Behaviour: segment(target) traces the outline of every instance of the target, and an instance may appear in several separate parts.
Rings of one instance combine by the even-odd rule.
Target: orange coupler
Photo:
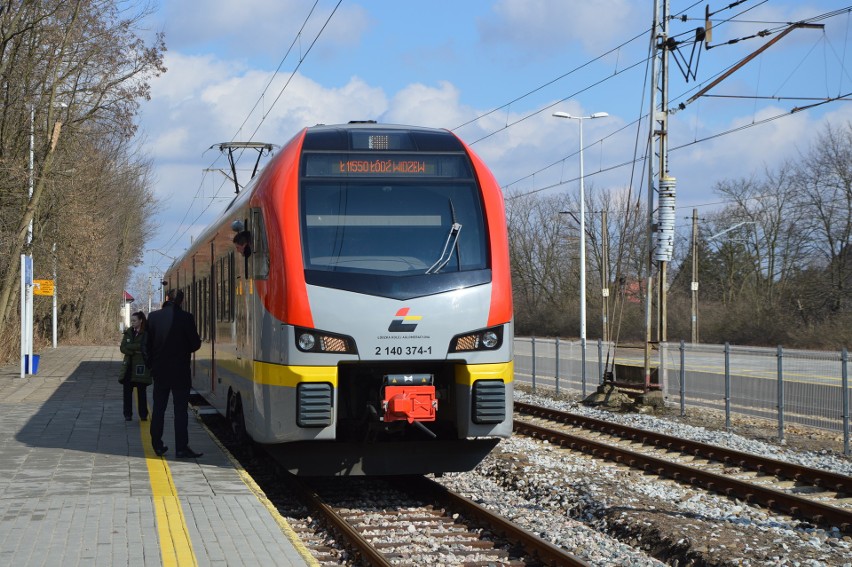
[[[384,422],[406,420],[410,423],[417,421],[435,421],[436,417],[437,403],[434,386],[386,386],[382,406],[385,411]]]

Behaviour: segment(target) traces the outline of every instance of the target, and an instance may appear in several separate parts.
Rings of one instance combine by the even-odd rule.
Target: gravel
[[[608,566],[614,565],[803,566],[852,566],[852,539],[836,530],[829,531],[731,498],[693,488],[535,440],[516,435],[504,441],[473,472],[446,474],[437,480],[558,545],[567,548],[593,565]],[[618,414],[587,407],[574,401],[515,391],[517,400],[661,432],[845,474],[852,474],[852,460],[828,450],[816,451],[798,450],[730,433],[645,414]]]

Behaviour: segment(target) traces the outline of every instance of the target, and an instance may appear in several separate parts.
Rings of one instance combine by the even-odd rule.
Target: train
[[[184,308],[194,314],[203,344],[193,357],[193,389],[226,418],[235,436],[262,445],[292,474],[311,476],[439,474],[471,470],[512,432],[514,321],[506,218],[502,191],[484,162],[451,130],[367,122],[305,127],[276,151],[222,212],[165,271],[163,284],[185,291]]]

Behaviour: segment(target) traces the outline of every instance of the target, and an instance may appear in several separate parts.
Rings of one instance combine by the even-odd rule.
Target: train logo
[[[398,310],[396,314],[397,319],[394,319],[388,327],[388,332],[412,332],[417,328],[417,323],[410,323],[410,321],[418,321],[422,319],[422,316],[416,315],[408,315],[410,308],[405,307]]]

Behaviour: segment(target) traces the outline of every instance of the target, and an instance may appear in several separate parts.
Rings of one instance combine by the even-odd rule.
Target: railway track
[[[515,402],[515,411],[529,420],[515,418],[514,428],[517,432],[587,453],[596,457],[622,463],[655,474],[770,508],[821,526],[835,527],[847,534],[852,534],[852,477],[692,441],[524,403]]]
[[[304,545],[321,565],[423,566],[489,566],[512,567],[550,565],[585,566],[590,564],[468,499],[425,477],[419,476],[394,477],[308,478],[296,477],[277,467],[273,456],[264,452],[258,446],[236,442],[220,415],[204,414],[203,420],[208,429],[257,482],[281,515],[285,517]]]
[[[587,563],[467,499],[424,477],[405,477],[393,479],[360,478],[302,479],[290,476],[286,481],[315,514],[320,514],[328,528],[345,541],[346,546],[362,563],[377,566],[463,565],[468,566],[501,566],[512,567],[547,565],[589,566]],[[311,539],[302,539],[322,562],[327,554],[327,542],[320,539],[316,548],[312,548]],[[332,554],[326,564],[337,565],[339,559]]]

